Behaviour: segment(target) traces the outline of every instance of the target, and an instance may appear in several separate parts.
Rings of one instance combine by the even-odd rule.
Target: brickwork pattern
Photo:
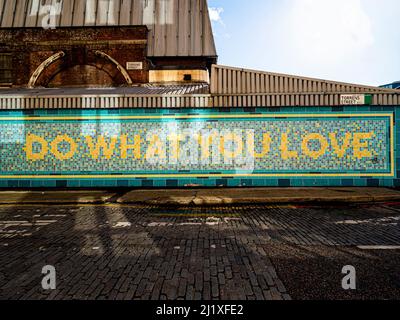
[[[203,211],[185,217],[178,211],[159,208],[131,208],[84,207],[70,210],[53,208],[30,210],[1,209],[0,254],[2,264],[0,280],[0,298],[33,299],[167,299],[206,299],[289,299],[286,289],[278,277],[270,260],[262,247],[262,243],[269,240],[268,236],[256,236],[238,215],[227,210]],[[55,265],[59,279],[58,289],[50,293],[43,292],[40,287],[41,269],[46,264]]]
[[[115,65],[108,60],[95,56],[97,49],[107,54],[117,61],[125,68],[128,61],[143,62],[143,70],[129,70],[128,72],[133,82],[139,84],[148,82],[148,63],[146,59],[147,52],[147,27],[142,26],[136,27],[68,28],[60,28],[52,30],[45,30],[40,28],[20,29],[0,29],[0,39],[4,44],[0,49],[0,53],[12,53],[13,61],[13,86],[27,86],[30,78],[36,69],[48,58],[62,50],[66,56],[46,68],[37,81],[37,86],[51,87],[66,86],[117,86],[126,85],[126,81]],[[79,65],[86,74],[86,78],[76,69]],[[82,82],[85,78],[89,82]],[[91,75],[96,81],[90,79]],[[129,44],[123,41],[130,41]]]
[[[83,207],[0,207],[0,299],[144,299],[148,300],[193,299],[235,299],[278,300],[291,298],[273,262],[273,246],[285,245],[316,246],[400,245],[399,212],[391,209],[351,208],[332,208],[327,214],[324,209],[298,208],[290,206],[270,207],[262,206],[201,208],[135,207],[103,206]],[[56,291],[41,290],[41,268],[48,264],[56,266],[58,282]]]

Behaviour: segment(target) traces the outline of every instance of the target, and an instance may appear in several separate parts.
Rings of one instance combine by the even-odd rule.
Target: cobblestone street
[[[243,300],[336,299],[400,299],[400,204],[394,204],[333,207],[265,206],[185,207],[180,208],[112,205],[46,206],[0,206],[0,299],[163,299]],[[357,271],[357,291],[344,291],[341,286],[342,268],[346,265],[353,265]],[[57,273],[57,290],[45,291],[41,288],[42,269],[46,264],[55,266]]]

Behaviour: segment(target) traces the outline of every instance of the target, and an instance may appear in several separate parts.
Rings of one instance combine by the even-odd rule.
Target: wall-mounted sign
[[[372,102],[372,97],[371,95],[359,94],[347,94],[345,95],[341,95],[340,104],[343,105],[370,105]]]
[[[126,67],[127,70],[143,70],[143,63],[141,62],[127,62]]]

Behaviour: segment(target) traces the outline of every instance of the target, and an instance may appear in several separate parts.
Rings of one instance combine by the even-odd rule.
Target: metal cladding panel
[[[376,87],[330,81],[282,74],[236,68],[217,65],[213,65],[211,79],[211,94],[247,95],[252,94],[291,94],[320,93],[324,94],[328,93],[332,94],[345,93],[386,93],[399,94],[399,90],[385,89]]]
[[[27,89],[23,88],[7,89],[0,90],[0,98],[20,96],[21,97],[29,97],[70,96],[77,96],[75,97],[93,95],[104,96],[108,95],[112,96],[151,95],[176,95],[199,94],[209,94],[209,85],[205,83],[193,83],[191,84],[162,85],[160,84],[147,84],[142,86],[109,88],[55,88],[49,89],[43,88]]]
[[[145,25],[149,28],[148,55],[156,57],[173,56],[202,56],[213,57],[217,55],[208,9],[207,0],[62,0],[0,0],[0,27],[6,28],[41,27],[49,13],[49,6],[59,4],[59,12],[56,12],[55,20],[55,27],[110,26],[128,26]]]
[[[123,108],[206,108],[210,107],[211,98],[209,94],[209,88],[207,84],[198,83],[200,84],[163,86],[149,84],[142,87],[132,87],[108,89],[85,89],[77,88],[55,89],[8,89],[1,92],[0,97],[0,110],[42,109],[83,109],[110,108],[110,109]]]
[[[85,94],[70,92],[65,92],[49,94],[44,93],[24,93],[4,94],[0,95],[0,110],[51,109],[99,109],[152,108],[251,108],[309,107],[318,110],[318,107],[342,107],[340,103],[341,94],[270,94],[248,95],[212,95],[205,93],[203,89],[192,91],[188,89],[177,88],[171,91],[160,89],[142,89],[131,93],[89,93]],[[372,94],[372,106],[400,106],[400,94]]]

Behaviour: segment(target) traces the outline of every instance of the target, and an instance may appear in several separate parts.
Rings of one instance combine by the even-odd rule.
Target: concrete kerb
[[[43,192],[37,191],[0,191],[0,205],[33,204],[60,205],[75,204],[98,205],[102,204],[178,206],[215,206],[238,205],[262,205],[285,204],[324,204],[390,202],[400,202],[400,191],[382,188],[306,188],[269,188],[255,189],[248,188],[246,189],[192,189],[172,190],[168,189],[158,190],[140,190],[108,191],[47,191]]]
[[[255,205],[278,204],[316,204],[361,203],[379,202],[400,201],[400,192],[395,190],[375,188],[351,188],[335,189],[323,188],[281,189],[265,188],[263,189],[203,189],[195,191],[185,190],[179,190],[143,191],[135,190],[128,193],[118,199],[116,203],[125,204],[177,205],[210,206],[227,205]],[[297,196],[289,195],[294,192]]]

